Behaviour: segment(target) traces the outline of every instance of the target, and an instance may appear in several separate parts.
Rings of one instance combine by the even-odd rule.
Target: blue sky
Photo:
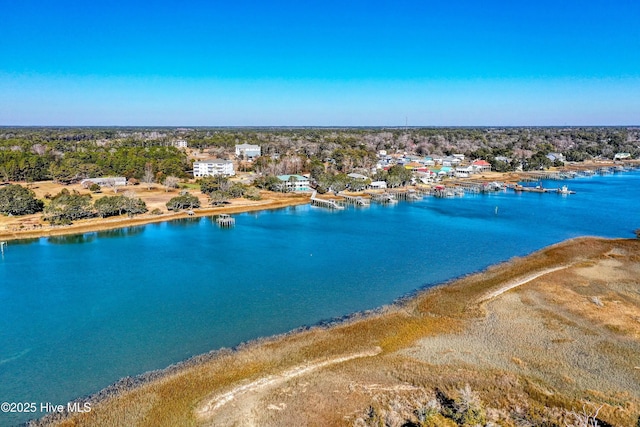
[[[0,125],[85,125],[250,126],[258,125],[359,126],[413,126],[538,125],[640,125],[640,4],[637,0],[581,1],[377,1],[129,1],[1,0],[0,5]]]

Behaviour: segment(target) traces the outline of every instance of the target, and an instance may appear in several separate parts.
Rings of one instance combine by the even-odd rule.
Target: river
[[[12,425],[44,414],[39,411],[41,402],[61,404],[83,395],[94,393],[122,377],[161,368],[203,352],[286,331],[387,304],[419,288],[428,287],[569,238],[586,235],[610,237],[634,237],[632,230],[640,227],[640,171],[542,184],[553,188],[566,183],[576,194],[568,195],[503,192],[444,199],[429,197],[421,201],[331,211],[306,205],[237,215],[235,228],[221,230],[212,218],[199,218],[82,235],[10,242],[0,262],[0,402],[36,402],[36,414],[0,413],[0,425]]]

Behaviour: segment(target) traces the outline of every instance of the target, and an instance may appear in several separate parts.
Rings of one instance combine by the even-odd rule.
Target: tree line
[[[76,220],[94,217],[99,217],[103,218],[112,216],[125,214],[132,216],[147,212],[146,203],[131,192],[126,192],[121,195],[105,196],[93,201],[91,194],[84,194],[64,188],[57,194],[51,197],[46,205],[42,200],[38,200],[33,191],[17,184],[11,184],[0,187],[0,213],[7,215],[25,215],[43,212],[43,219],[55,225],[62,225],[69,224]]]

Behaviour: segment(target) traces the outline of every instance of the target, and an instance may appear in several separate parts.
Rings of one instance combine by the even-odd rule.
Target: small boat
[[[567,186],[565,185],[558,189],[557,188],[557,193],[565,195],[566,194],[575,194],[575,191],[569,190]]]

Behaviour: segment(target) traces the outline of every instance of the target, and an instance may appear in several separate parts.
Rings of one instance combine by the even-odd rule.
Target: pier
[[[356,196],[348,195],[340,193],[339,195],[344,198],[344,203],[348,205],[358,206],[363,207],[369,207],[370,205],[370,200],[369,198],[365,198],[361,196]]]
[[[337,201],[333,200],[328,200],[317,198],[317,191],[314,191],[311,197],[311,205],[314,206],[323,207],[331,209],[342,210],[344,209],[344,206],[340,205]]]
[[[369,194],[371,198],[371,201],[378,203],[385,204],[390,204],[397,203],[398,200],[395,198],[394,194],[388,192],[380,193],[370,192],[366,192],[366,194]]]
[[[235,224],[235,219],[228,214],[220,214],[216,219],[216,223],[220,226],[224,228],[233,227]]]

